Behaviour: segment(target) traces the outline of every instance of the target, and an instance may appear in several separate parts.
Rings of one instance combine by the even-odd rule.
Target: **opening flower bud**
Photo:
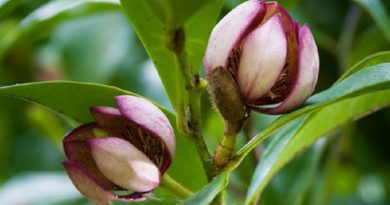
[[[79,127],[70,132],[63,140],[65,153],[68,159],[63,163],[66,170],[72,181],[78,190],[87,198],[97,204],[107,205],[114,200],[129,202],[143,200],[143,194],[151,191],[159,185],[161,177],[166,171],[171,163],[175,150],[175,138],[172,127],[164,114],[154,105],[145,99],[133,96],[118,96],[115,98],[118,108],[106,107],[92,107],[91,112],[96,121]],[[117,195],[114,191],[128,192],[128,194]]]
[[[152,190],[159,185],[159,171],[156,165],[143,153],[134,146],[125,140],[114,137],[107,137],[105,138],[90,139],[89,141],[92,156],[97,166],[104,176],[106,176],[109,180],[122,187],[132,191],[145,192]]]
[[[213,73],[215,69],[223,68],[231,75],[234,80],[233,86],[237,86],[242,99],[246,106],[258,111],[271,114],[278,114],[291,111],[302,105],[314,90],[317,80],[319,69],[319,59],[317,47],[308,25],[300,27],[298,22],[292,20],[289,14],[276,2],[264,2],[256,0],[249,0],[236,7],[221,20],[212,31],[204,60],[204,66],[208,80],[214,81]],[[215,84],[211,81],[209,85]],[[212,92],[213,97],[217,95]]]
[[[225,120],[232,122],[241,122],[246,116],[245,106],[242,100],[240,92],[236,83],[234,79],[227,70],[222,67],[217,67],[210,72],[209,79],[209,89],[211,90],[211,94],[214,102],[217,108]]]

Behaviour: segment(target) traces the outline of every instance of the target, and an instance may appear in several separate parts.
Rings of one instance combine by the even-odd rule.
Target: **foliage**
[[[58,0],[48,1],[0,0],[0,154],[0,204],[88,204],[70,184],[57,184],[55,179],[42,184],[44,180],[26,180],[30,175],[39,179],[55,174],[66,177],[60,163],[64,159],[61,140],[65,132],[78,125],[92,120],[88,107],[96,105],[114,105],[113,96],[124,94],[142,96],[151,100],[167,115],[175,130],[177,141],[177,150],[173,163],[168,172],[172,178],[196,194],[188,199],[181,199],[171,190],[163,186],[155,190],[148,200],[139,204],[208,204],[212,203],[243,204],[255,204],[258,200],[265,204],[390,204],[390,166],[388,146],[390,91],[390,2],[382,0],[325,1],[311,0],[279,1],[297,19],[308,22],[318,43],[321,62],[319,80],[315,93],[299,110],[276,117],[252,113],[239,137],[239,145],[232,159],[223,170],[215,171],[210,164],[210,158],[223,133],[222,120],[211,104],[205,85],[201,64],[211,30],[219,18],[241,2],[237,0],[203,0],[197,1],[169,0],[165,1],[147,0],[143,1],[129,0]],[[27,184],[37,190],[46,190],[43,194],[32,193],[14,197],[9,195]],[[56,200],[54,194],[41,187],[49,186],[69,190]]]

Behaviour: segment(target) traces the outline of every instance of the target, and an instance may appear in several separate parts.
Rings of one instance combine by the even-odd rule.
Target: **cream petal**
[[[260,23],[263,14],[265,10],[264,3],[256,0],[250,0],[241,4],[231,11],[223,18],[219,22],[212,31],[204,59],[204,64],[207,75],[210,73],[211,69],[215,68],[219,66],[226,67],[229,56],[231,52],[248,32],[248,30]]]
[[[94,121],[93,123],[85,124],[78,127],[67,133],[63,140],[64,144],[68,142],[74,141],[78,141],[80,140],[84,141],[91,138],[95,137],[94,133],[94,129],[101,127],[96,123]],[[65,151],[66,153],[66,148]]]
[[[68,160],[68,161],[63,162],[64,167],[68,174],[68,175],[75,186],[85,197],[98,205],[109,205],[110,203],[111,198],[111,194],[108,192],[102,187],[99,184],[90,174],[83,166],[76,163]]]
[[[100,171],[110,180],[116,184],[131,191],[140,192],[147,192],[152,190],[158,186],[160,181],[160,172],[156,165],[143,153],[133,145],[123,139],[112,137],[107,137],[105,138],[101,138],[91,139],[88,141],[91,149],[92,156]]]
[[[298,68],[296,76],[292,86],[293,86],[289,94],[282,103],[278,106],[266,112],[273,114],[278,114],[288,112],[302,105],[307,98],[312,94],[316,85],[319,72],[319,56],[317,47],[309,27],[305,24],[300,30],[299,35]]]
[[[92,177],[93,175],[94,179],[96,179],[102,187],[103,188],[107,190],[121,190],[124,188],[121,188],[116,185],[109,180],[101,173],[92,157],[88,143],[85,141],[71,141],[73,142],[68,142],[64,145],[68,159],[76,163],[81,164],[82,164]]]
[[[163,112],[159,108],[149,101],[139,97],[132,96],[126,95],[116,96],[115,99],[119,109],[122,114],[129,120],[135,123],[145,129],[151,132],[161,140],[167,147],[172,158],[175,152],[176,144],[173,129],[169,121]]]
[[[127,124],[126,120],[123,116],[118,109],[110,107],[102,106],[97,106],[89,108],[92,115],[98,124],[103,127],[110,128],[122,128],[124,124]]]
[[[242,51],[238,73],[238,83],[244,99],[247,103],[251,103],[255,101],[265,94],[266,92],[270,90],[277,80],[285,64],[287,52],[287,42],[283,26],[278,15],[274,15],[261,26],[248,35],[243,44]]]
[[[110,201],[114,201],[133,202],[145,200],[145,197],[138,193],[134,193],[129,195],[124,196],[120,196],[114,195],[100,185],[100,181],[99,181],[91,175],[85,167],[71,160],[63,161],[63,165],[69,176],[72,182],[75,186],[85,197],[93,202],[98,205],[111,205]]]

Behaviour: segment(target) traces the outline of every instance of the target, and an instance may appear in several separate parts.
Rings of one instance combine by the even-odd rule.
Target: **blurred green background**
[[[88,82],[96,82],[123,88],[150,98],[171,109],[169,102],[153,65],[140,42],[116,1],[100,1],[94,3],[80,0],[56,1],[34,0],[0,0],[0,86],[36,81],[57,80],[61,79]],[[276,205],[293,204],[289,199],[304,184],[306,190],[297,204],[309,204],[356,205],[360,204],[381,205],[390,204],[390,109],[384,109],[355,123],[350,124],[329,135],[328,140],[322,140],[288,165],[273,179],[263,195],[264,204]],[[71,129],[72,123],[48,110],[37,105],[23,102],[10,98],[0,97],[0,205],[56,204],[88,204],[75,189],[64,173],[61,162],[64,158],[61,141],[63,135]],[[377,5],[374,13],[383,19],[379,20],[362,5],[363,0],[281,0],[280,2],[299,22],[308,22],[318,43],[321,62],[319,81],[316,92],[326,89],[348,68],[366,56],[390,48],[390,36],[385,36],[383,29],[390,28],[390,0],[378,0],[366,1]],[[260,145],[253,154],[233,173],[229,187],[229,204],[241,204],[257,161],[263,149]],[[203,96],[203,127],[208,145],[213,149],[222,133],[222,121],[210,106],[209,97],[206,91]],[[254,114],[239,139],[243,142],[257,133],[276,117]],[[239,0],[226,0],[221,16],[238,4]]]

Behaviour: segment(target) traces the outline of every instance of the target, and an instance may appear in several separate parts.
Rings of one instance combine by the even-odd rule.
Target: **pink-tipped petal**
[[[273,15],[268,21],[248,35],[243,44],[242,52],[238,72],[238,84],[241,90],[244,100],[249,103],[254,102],[270,90],[277,80],[285,64],[287,51],[287,42],[284,30],[280,19],[278,15]]]
[[[314,90],[317,81],[319,70],[319,59],[318,50],[310,29],[306,24],[299,30],[299,46],[297,75],[293,83],[293,86],[289,94],[285,100],[281,104],[274,108],[270,109],[266,112],[273,114],[278,114],[288,112],[298,107],[303,104],[305,100],[309,97]]]
[[[107,205],[111,204],[110,201],[114,201],[133,202],[145,200],[145,197],[144,197],[138,193],[134,193],[129,195],[123,196],[118,196],[111,193],[106,189],[100,185],[100,181],[96,179],[93,175],[91,175],[87,169],[80,164],[70,160],[68,160],[63,162],[63,165],[68,174],[72,182],[75,186],[85,197],[98,205]]]
[[[288,47],[287,48],[286,60],[284,68],[277,81],[266,95],[262,96],[258,101],[254,102],[254,105],[262,106],[263,105],[272,105],[277,104],[283,101],[288,95],[291,90],[291,85],[295,77],[298,64],[298,41],[299,27],[299,23],[293,22],[288,14],[284,9],[280,7],[279,10],[280,12],[276,15],[279,15],[285,31],[287,42]]]
[[[274,1],[267,1],[269,2],[265,2],[265,6],[266,10],[265,15],[264,15],[262,23],[263,23],[282,10],[284,10],[283,8],[278,2]]]
[[[113,137],[108,137],[106,138],[101,138],[91,139],[88,141],[90,145],[92,156],[101,172],[110,180],[116,184],[131,191],[140,192],[147,192],[152,190],[159,185],[160,177],[160,173],[157,167],[147,156],[130,143],[122,139]]]
[[[152,103],[142,98],[133,96],[125,95],[120,96],[116,96],[115,99],[119,109],[122,114],[131,121],[152,133],[159,138],[167,147],[172,158],[174,154],[176,146],[174,133],[169,121],[162,111],[156,106]]]
[[[126,123],[125,119],[122,115],[118,109],[110,107],[102,106],[96,106],[90,108],[90,111],[96,121],[100,126],[105,127],[116,128],[121,127]]]
[[[72,142],[68,142],[64,143],[64,147],[66,155],[67,155],[68,159],[78,164],[82,164],[89,173],[92,176],[99,182],[102,187],[103,188],[108,190],[121,189],[116,185],[114,184],[109,180],[101,173],[92,157],[88,143],[85,141],[70,141]]]
[[[112,198],[111,194],[104,189],[99,184],[88,172],[83,166],[72,161],[67,161],[63,162],[64,167],[68,174],[68,175],[75,186],[85,197],[93,202],[98,205],[109,205],[110,203],[110,199]]]
[[[265,10],[264,3],[256,0],[250,0],[241,4],[231,11],[216,25],[211,34],[204,60],[204,64],[207,75],[210,73],[211,69],[215,68],[219,66],[226,67],[229,56],[234,47],[236,47],[243,37],[251,30],[260,22]]]
[[[86,140],[94,137],[94,129],[99,128],[99,126],[97,123],[93,122],[93,123],[86,124],[78,127],[79,128],[74,129],[67,134],[66,135],[63,140],[65,145],[66,141],[67,142],[83,140]],[[66,150],[65,151],[66,153]]]
[[[276,14],[280,16],[285,27],[289,25],[286,25],[292,23],[293,20],[292,19],[288,12],[277,2],[275,1],[267,1],[269,2],[265,2],[266,11],[263,20],[264,23],[266,21]]]

